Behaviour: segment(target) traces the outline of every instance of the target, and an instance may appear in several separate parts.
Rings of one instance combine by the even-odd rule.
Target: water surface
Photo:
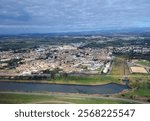
[[[113,83],[111,83],[103,85],[78,85],[62,84],[48,84],[32,83],[24,83],[4,82],[0,82],[0,91],[17,91],[22,92],[20,91],[27,92],[46,92],[44,91],[51,92],[56,92],[71,93],[75,93],[92,94],[113,94],[121,92],[124,90],[128,89],[130,88],[126,85],[124,85]]]

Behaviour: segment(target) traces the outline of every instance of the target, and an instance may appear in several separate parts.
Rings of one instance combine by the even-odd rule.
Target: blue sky
[[[138,27],[150,27],[150,0],[0,0],[0,34],[7,33],[32,33],[37,32],[42,33],[46,32],[77,31],[82,31],[97,30],[115,28]]]

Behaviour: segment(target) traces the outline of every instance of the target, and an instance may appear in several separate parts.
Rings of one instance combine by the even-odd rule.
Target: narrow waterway
[[[32,83],[28,83],[6,82],[0,82],[0,91],[8,91],[29,92],[57,92],[70,93],[74,93],[91,94],[113,94],[121,92],[124,90],[126,90],[130,88],[126,85],[124,85],[113,83],[111,83],[103,85],[78,85],[62,84],[48,84]]]

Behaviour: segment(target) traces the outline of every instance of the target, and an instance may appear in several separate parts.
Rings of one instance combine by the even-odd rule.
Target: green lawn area
[[[44,104],[64,104],[68,103],[67,104],[71,103],[78,104],[125,104],[130,103],[125,101],[119,100],[102,99],[98,98],[90,98],[92,97],[88,98],[84,98],[84,96],[80,97],[76,97],[75,95],[71,96],[62,96],[64,95],[60,96],[58,95],[52,96],[40,95],[24,94],[0,94],[0,103],[3,104],[12,104],[29,103],[33,104],[37,103]]]
[[[73,84],[92,84],[90,85],[99,84],[104,84],[113,82],[120,83],[120,80],[118,79],[119,78],[111,75],[88,75],[86,76],[69,76],[65,78],[63,77],[56,77],[55,79],[51,80],[48,81],[54,83],[58,83]]]
[[[150,68],[150,61],[146,60],[140,60],[135,63],[143,65],[145,66],[149,66]]]
[[[56,99],[52,96],[47,96],[49,97],[45,96],[31,95],[17,94],[0,94],[0,103],[7,103],[5,104],[10,103],[31,103],[40,101],[49,100],[53,100],[51,99],[55,100]]]

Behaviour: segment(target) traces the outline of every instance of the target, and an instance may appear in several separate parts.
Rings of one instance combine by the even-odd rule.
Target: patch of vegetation
[[[150,81],[145,82],[147,81],[143,82],[137,81],[134,82],[132,82],[132,86],[133,86],[136,88],[132,90],[127,93],[123,94],[124,99],[125,98],[138,99],[144,99],[142,98],[147,99],[147,102],[150,98]]]
[[[130,81],[130,86],[132,87],[136,87],[132,85],[136,84],[135,85],[140,82],[142,82],[140,83],[147,81],[145,82],[150,81],[150,77],[149,74],[131,74],[133,75],[129,75],[128,77]]]
[[[135,63],[142,65],[147,66],[149,66],[150,68],[150,61],[146,60],[140,60]]]
[[[75,84],[102,84],[114,82],[117,83],[115,82],[119,83],[120,81],[118,78],[110,75],[88,75],[84,76],[74,76],[60,77],[56,77],[55,79],[51,80],[49,80],[50,82],[59,83]]]
[[[73,103],[80,104],[127,104],[131,102],[129,102],[117,100],[104,99],[100,99],[96,98],[98,99],[93,98],[95,99],[91,98],[86,98],[84,99],[73,99],[75,100],[69,99],[68,101]]]
[[[115,57],[112,67],[112,70],[111,74],[114,75],[122,75],[129,74],[129,71],[127,66],[126,61],[123,57]]]
[[[54,100],[56,99],[52,96],[45,96],[31,95],[30,94],[28,95],[24,94],[26,95],[22,94],[0,94],[0,103],[8,104],[11,103],[9,104],[14,103],[32,103],[40,101],[49,100]]]
[[[45,104],[43,103],[52,104],[61,104],[68,103],[66,104],[70,103],[83,104],[118,104],[131,103],[129,102],[128,102],[120,100],[105,99],[97,98],[84,98],[84,95],[83,97],[69,96],[60,96],[54,95],[56,96],[49,95],[45,96],[47,95],[40,95],[24,94],[0,94],[0,103],[3,104],[14,104],[27,103],[31,103],[33,104],[38,103]]]

